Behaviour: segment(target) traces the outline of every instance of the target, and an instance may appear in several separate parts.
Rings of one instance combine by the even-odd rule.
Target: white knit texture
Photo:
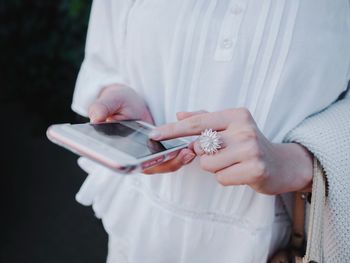
[[[310,150],[320,162],[324,169],[328,186],[328,194],[323,213],[324,220],[323,229],[323,246],[324,262],[339,263],[350,262],[350,98],[344,99],[333,104],[325,110],[308,118],[300,125],[288,134],[285,141],[290,142],[298,142]]]

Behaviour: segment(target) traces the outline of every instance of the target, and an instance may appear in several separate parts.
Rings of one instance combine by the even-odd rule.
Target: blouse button
[[[233,44],[232,40],[231,40],[227,38],[223,40],[222,45],[221,43],[222,48],[227,49],[231,48]]]
[[[243,12],[243,8],[240,6],[236,4],[236,5],[233,6],[230,11],[232,13],[230,14],[237,15],[238,15],[242,13]]]

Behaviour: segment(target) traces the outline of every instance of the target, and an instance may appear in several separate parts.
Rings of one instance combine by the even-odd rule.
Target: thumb
[[[204,114],[204,113],[208,113],[208,111],[202,110],[198,110],[200,111],[184,112],[186,111],[176,113],[177,119],[179,121],[180,121],[187,118],[197,115]]]
[[[106,98],[101,98],[97,100],[89,107],[88,114],[90,119],[92,123],[96,123],[105,121],[108,117],[116,113],[117,113],[120,108],[120,104],[118,101]]]

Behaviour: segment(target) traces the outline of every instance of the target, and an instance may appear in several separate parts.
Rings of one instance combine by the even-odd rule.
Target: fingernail
[[[161,138],[161,133],[157,130],[152,130],[149,134],[149,138],[156,140],[160,138]]]
[[[184,163],[182,164],[187,164],[191,161],[192,161],[195,156],[195,154],[191,153],[187,154],[183,157],[182,161]]]

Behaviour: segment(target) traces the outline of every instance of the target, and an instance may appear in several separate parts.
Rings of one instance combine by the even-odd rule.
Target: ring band
[[[201,134],[199,138],[199,144],[204,153],[210,155],[217,153],[220,148],[222,148],[222,141],[220,136],[217,131],[213,131],[212,129],[205,129]]]

